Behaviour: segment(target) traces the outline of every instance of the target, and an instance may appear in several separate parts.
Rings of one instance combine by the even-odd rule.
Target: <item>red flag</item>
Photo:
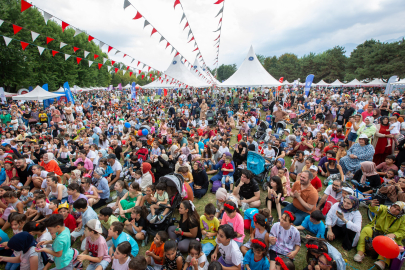
[[[189,23],[187,22],[183,30],[188,26],[189,26]]]
[[[108,53],[113,49],[112,45],[111,47],[110,45],[108,48]]]
[[[89,35],[88,40],[90,42],[95,38]]]
[[[139,12],[138,10],[137,13],[135,17],[132,19],[135,20],[142,18],[142,16]]]
[[[23,0],[21,0],[21,13],[23,12],[32,6],[33,5]]]
[[[187,61],[187,60],[186,58],[184,63],[188,62]]]
[[[166,49],[169,45],[170,47],[170,43],[168,42],[167,42]]]
[[[68,25],[69,27],[69,24],[65,22],[62,21],[62,29],[64,33],[64,29],[65,30]]]
[[[220,37],[220,35],[214,40],[214,41],[218,40]]]
[[[222,19],[222,17],[219,22],[219,25],[221,23]]]
[[[133,73],[132,70],[130,73],[129,71],[130,77],[131,77]]]
[[[158,75],[160,75],[160,71],[158,71]]]
[[[197,50],[199,50],[198,46],[194,51],[193,49],[193,52]]]
[[[82,58],[78,57],[76,57],[77,63],[78,64],[81,62]]]
[[[119,69],[117,68],[115,68],[115,73],[117,73]]]
[[[52,50],[52,53],[53,57],[58,53],[60,52]]]
[[[282,76],[279,80],[280,83],[282,83],[284,78]]]
[[[139,66],[140,62],[139,60],[137,66]]]
[[[51,41],[55,40],[49,37],[46,38],[46,42],[48,45]]]
[[[101,69],[102,65],[101,63],[98,63],[98,68]]]
[[[17,34],[21,29],[22,31],[22,27],[18,26],[13,24],[13,28],[14,34]]]
[[[154,78],[152,78],[152,83],[154,80]]]
[[[152,74],[150,74],[150,78],[152,78]]]
[[[193,39],[194,41],[194,35],[189,42],[187,43],[190,43]]]
[[[94,55],[94,59],[95,59],[100,56],[95,54]]]
[[[75,52],[80,49],[76,47],[73,47],[74,52]]]
[[[180,4],[180,0],[176,0],[174,4],[174,10],[176,6],[176,5]]]
[[[203,57],[202,56],[201,54],[199,58]]]
[[[115,61],[111,60],[111,65],[114,65]]]
[[[188,85],[186,85],[186,88],[188,88]]]
[[[22,41],[20,41],[21,45],[23,50],[25,50],[25,48],[30,44]]]
[[[151,33],[151,36],[158,31],[154,28],[153,29]]]
[[[129,68],[129,67],[128,65],[126,70],[130,69]]]
[[[167,96],[167,89],[164,89],[164,96]]]
[[[148,67],[148,73],[150,71],[151,67]]]
[[[124,57],[128,55],[126,54],[124,54],[123,58],[126,58]]]
[[[141,70],[139,70],[139,74],[141,74]]]
[[[225,0],[218,0],[218,1],[213,4],[219,4],[223,2]]]
[[[175,56],[175,57],[181,53],[177,52]]]
[[[142,75],[142,79],[144,79],[145,75]]]

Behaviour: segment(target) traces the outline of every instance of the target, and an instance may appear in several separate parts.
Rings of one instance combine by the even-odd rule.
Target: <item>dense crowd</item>
[[[339,237],[343,250],[358,249],[353,260],[360,263],[366,255],[373,256],[377,269],[386,269],[392,260],[376,253],[370,242],[378,235],[386,235],[400,247],[405,234],[405,121],[405,103],[399,95],[385,95],[378,89],[316,89],[306,96],[301,89],[257,89],[252,92],[245,89],[197,89],[169,90],[161,96],[154,90],[139,89],[134,100],[128,92],[101,91],[74,94],[74,102],[56,101],[47,108],[35,101],[9,101],[1,105],[0,190],[0,262],[6,263],[6,269],[87,269],[104,270],[110,266],[115,270],[162,270],[235,270],[243,268],[248,270],[345,269],[346,263],[341,253],[330,243]],[[296,266],[294,262],[301,247],[307,249],[307,266]],[[215,193],[216,200],[201,207],[203,213],[198,213],[196,207],[209,192]],[[365,225],[359,207],[368,208],[371,222]],[[145,254],[139,254],[139,245],[150,247]],[[79,248],[72,247],[77,240]]]

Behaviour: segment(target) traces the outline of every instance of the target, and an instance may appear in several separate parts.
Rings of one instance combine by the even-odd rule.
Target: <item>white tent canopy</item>
[[[196,76],[182,63],[180,55],[174,57],[170,65],[166,71],[160,76],[164,79],[163,82],[159,80],[156,80],[142,87],[147,89],[150,88],[185,88],[188,84],[188,87],[210,87],[210,85],[200,79]],[[172,82],[172,78],[176,79],[185,85],[180,86],[174,83],[170,84]],[[171,77],[169,78],[165,78],[164,75],[165,74]]]
[[[390,83],[393,85],[405,85],[405,79],[402,79],[396,82]]]
[[[382,87],[387,85],[387,83],[385,83],[381,80],[376,78],[377,79],[374,79],[370,82],[366,84],[366,86],[373,87],[373,86],[376,87]]]
[[[193,74],[197,75],[197,72],[194,71],[196,70],[207,77],[209,81],[210,79],[210,82],[212,77],[212,79],[213,83],[217,85],[220,83],[210,72],[208,69],[207,71],[200,66],[198,61],[197,58],[195,60],[192,68],[191,71]],[[211,77],[210,76],[211,74]]]
[[[331,85],[327,83],[323,80],[320,81],[315,85],[319,87],[320,86],[327,86]]]
[[[43,100],[47,99],[56,98],[60,97],[60,94],[57,94],[49,92],[45,90],[41,87],[40,86],[36,86],[36,88],[32,91],[26,94],[14,96],[11,98],[14,100]]]
[[[247,87],[270,86],[278,86],[282,84],[268,73],[264,68],[257,58],[252,45],[244,61],[236,72],[229,78],[224,82],[218,85],[220,87]]]
[[[335,87],[342,86],[345,84],[341,82],[337,79],[338,80],[336,80],[332,83],[328,85],[330,86],[334,86]]]
[[[361,82],[356,79],[355,79],[351,81],[344,85],[346,86],[350,86],[354,87],[359,86],[365,86],[366,84]]]
[[[294,84],[287,81],[289,80],[284,80],[286,81],[283,81],[282,85],[292,85]]]
[[[129,89],[132,87],[130,86],[132,85],[128,84],[125,86],[121,88],[125,89]]]
[[[56,91],[54,92],[58,93],[65,93],[65,91],[63,87],[61,87]]]

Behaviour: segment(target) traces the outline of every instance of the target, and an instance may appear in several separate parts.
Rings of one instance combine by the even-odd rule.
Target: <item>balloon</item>
[[[125,140],[122,140],[122,144],[123,146],[127,143],[126,142]]]
[[[374,238],[372,243],[373,247],[378,254],[386,258],[391,259],[398,257],[400,251],[399,248],[398,244],[392,239],[386,236],[381,235]]]
[[[147,133],[149,133],[147,129],[143,129],[142,132],[142,134],[145,136],[149,134]]]
[[[127,128],[130,128],[131,126],[131,124],[127,122],[123,125]]]
[[[138,136],[142,136],[142,130],[138,130]]]

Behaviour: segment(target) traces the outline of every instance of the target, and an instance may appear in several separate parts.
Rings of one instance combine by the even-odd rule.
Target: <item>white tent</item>
[[[356,79],[355,79],[351,81],[344,85],[347,86],[355,87],[360,86],[365,86],[366,84],[361,82]]]
[[[58,94],[52,93],[45,90],[42,87],[38,86],[35,89],[30,92],[26,94],[14,96],[11,98],[14,100],[43,100],[47,99],[56,98],[60,97],[62,95]]]
[[[163,82],[158,79],[142,87],[146,89],[151,88],[185,88],[186,86],[191,87],[210,87],[209,84],[201,80],[190,71],[181,61],[180,54],[179,56],[174,57],[169,67],[164,73],[171,77],[166,79],[163,74],[161,75]],[[172,83],[172,78],[176,79],[185,85],[178,86],[178,84]]]
[[[18,95],[16,93],[12,93],[6,92],[4,90],[5,97],[12,97]]]
[[[54,92],[56,93],[65,93],[65,91],[63,87],[61,87],[56,91]]]
[[[198,73],[199,72],[207,77],[210,82],[212,80],[214,84],[216,84],[217,85],[221,83],[211,74],[209,70],[206,70],[200,66],[198,61],[197,58],[196,58],[192,68],[191,71],[191,73],[195,74],[198,77],[202,79],[204,78],[199,77]],[[198,72],[196,72],[197,69]]]
[[[125,89],[129,89],[132,87],[130,86],[132,85],[128,84],[125,86],[121,88]]]
[[[331,84],[326,83],[326,82],[322,80],[320,81],[316,84],[316,86],[321,87],[326,87],[330,85]]]
[[[252,45],[244,61],[236,72],[229,78],[224,82],[218,85],[220,87],[247,87],[270,86],[278,86],[282,84],[268,73],[264,68],[257,58]]]
[[[289,80],[284,80],[286,81],[283,81],[282,85],[292,85],[294,84],[287,81]]]
[[[402,79],[396,82],[390,83],[393,85],[405,85],[405,79]]]
[[[376,78],[377,79],[374,79],[370,82],[364,85],[371,87],[383,87],[387,85],[387,83],[385,83],[381,80]]]
[[[333,83],[329,84],[329,86],[336,87],[340,87],[344,85],[344,84],[337,79],[337,81],[336,79]]]

